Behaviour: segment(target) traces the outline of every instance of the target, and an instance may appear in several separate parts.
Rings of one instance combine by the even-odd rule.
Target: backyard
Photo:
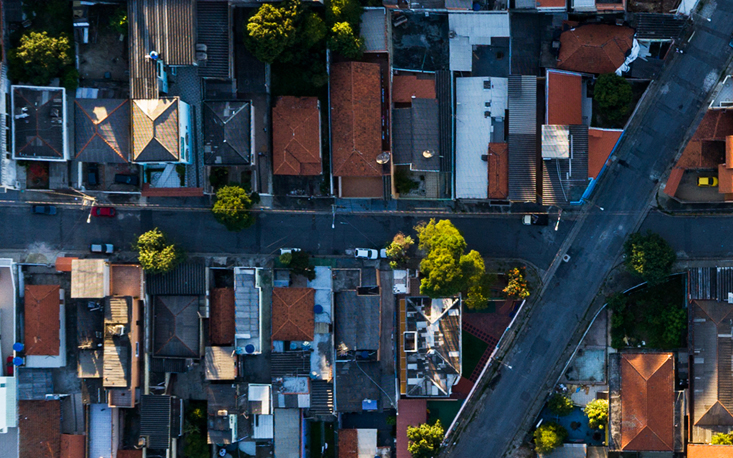
[[[462,349],[463,351],[462,372],[466,378],[470,377],[481,360],[484,353],[488,347],[488,343],[469,333],[464,331],[462,334]]]
[[[310,432],[309,436],[310,442],[310,456],[313,458],[335,458],[335,446],[334,427],[332,422],[310,422]],[[324,444],[328,444],[328,448],[323,449]]]

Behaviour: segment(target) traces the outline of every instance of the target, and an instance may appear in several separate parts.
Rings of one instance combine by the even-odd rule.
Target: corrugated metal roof
[[[113,409],[104,404],[92,404],[89,409],[89,456],[96,458],[112,458],[112,419]]]
[[[556,158],[543,161],[543,186],[542,205],[549,205],[563,204],[580,200],[588,185],[588,126],[580,125],[578,126],[569,126],[569,133],[572,144],[572,157],[564,158]]]
[[[256,285],[256,273],[255,269],[236,268],[234,272],[235,306],[235,344],[239,353],[245,353],[247,344],[254,346],[254,353],[258,353],[261,351],[260,308],[260,297],[259,290]]]
[[[274,454],[279,458],[300,458],[300,409],[275,409],[274,414]]]
[[[205,376],[206,380],[234,380],[237,375],[237,358],[234,352],[234,347],[206,347],[205,356]]]
[[[168,449],[170,445],[171,431],[171,411],[172,397],[165,395],[143,395],[141,401],[140,436],[147,437],[147,449],[163,450]]]
[[[646,39],[659,40],[669,40],[678,38],[681,34],[687,20],[685,16],[680,15],[653,13],[636,13],[634,16],[635,29],[636,33],[635,37],[640,40]]]
[[[196,10],[195,0],[129,0],[128,5],[128,18],[130,33],[130,90],[132,99],[153,99],[158,97],[158,91],[155,62],[145,57],[152,51],[156,51],[165,63],[172,66],[191,65],[195,64]]]
[[[508,86],[508,100],[509,118],[508,122],[509,188],[509,200],[525,202],[535,202],[537,198],[537,178],[536,174],[537,152],[537,82],[535,76],[528,76],[510,75]]]
[[[146,290],[149,295],[204,295],[206,291],[205,265],[201,263],[188,262],[180,265],[170,272],[165,274],[146,275]]]
[[[206,45],[207,60],[199,64],[198,71],[200,77],[227,79],[231,77],[231,56],[233,56],[231,38],[232,29],[231,20],[231,9],[227,1],[217,2],[197,2],[197,15],[198,23],[197,28],[198,36],[197,43]]]
[[[364,40],[364,50],[367,52],[386,52],[388,49],[387,35],[388,19],[386,8],[366,8],[361,17],[360,35]]]
[[[273,439],[274,434],[273,421],[273,415],[253,415],[253,430],[252,439]]]
[[[488,195],[488,163],[481,157],[488,156],[489,144],[499,133],[493,131],[503,122],[507,107],[508,80],[504,78],[470,77],[470,78],[456,78],[456,198],[473,199],[486,199]]]
[[[52,374],[50,370],[44,369],[33,369],[21,367],[17,369],[18,387],[18,399],[22,401],[29,400],[44,400],[46,394],[50,394],[54,393]]]
[[[436,95],[438,100],[439,110],[439,126],[440,134],[439,136],[441,156],[441,171],[446,172],[452,172],[454,139],[453,138],[454,109],[453,98],[453,73],[447,70],[441,70],[436,72]],[[451,190],[446,190],[444,197],[451,197]]]

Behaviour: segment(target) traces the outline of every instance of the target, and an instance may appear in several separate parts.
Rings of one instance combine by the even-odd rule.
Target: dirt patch
[[[108,5],[92,6],[89,11],[90,26],[89,35],[89,44],[79,44],[79,71],[81,80],[100,80],[124,82],[128,82],[128,51],[127,38],[120,39],[120,34],[109,26],[109,20],[116,8]]]

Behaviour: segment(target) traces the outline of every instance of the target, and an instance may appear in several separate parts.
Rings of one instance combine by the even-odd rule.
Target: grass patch
[[[333,423],[321,422],[310,422],[310,456],[313,458],[335,458],[335,436]],[[324,442],[328,444],[328,448],[322,454],[321,452]]]
[[[451,424],[458,413],[464,401],[462,400],[447,400],[443,401],[427,401],[427,407],[429,414],[428,423],[433,424],[436,420],[440,420],[441,424],[446,428]]]
[[[591,121],[591,127],[610,128],[623,128],[626,124],[640,100],[649,84],[649,82],[643,81],[629,81],[631,85],[633,94],[633,99],[628,109],[628,113],[622,119],[617,122],[614,122],[608,119],[608,117],[604,115],[603,111],[595,100],[593,100],[592,105],[593,115]]]
[[[462,334],[462,348],[463,368],[462,372],[467,379],[475,369],[484,353],[488,347],[487,343],[469,333],[464,331]]]
[[[668,350],[684,347],[686,343],[687,325],[687,311],[684,306],[685,298],[684,277],[677,274],[664,283],[653,287],[647,287],[636,290],[620,300],[609,301],[609,306],[612,310],[611,333],[613,348],[640,347]]]

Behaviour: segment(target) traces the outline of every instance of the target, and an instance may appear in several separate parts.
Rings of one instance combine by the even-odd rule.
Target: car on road
[[[378,259],[378,251],[374,249],[360,248],[356,248],[354,252],[355,258],[375,260]]]
[[[717,187],[719,183],[718,179],[719,178],[715,177],[699,176],[697,182],[697,186],[700,187]]]
[[[380,258],[385,259],[387,259],[388,258],[387,253],[387,249],[385,248],[381,248],[379,252]]]
[[[97,217],[116,217],[116,211],[114,207],[104,206],[93,206],[91,210],[91,215]]]
[[[114,253],[114,248],[113,244],[91,244],[90,249],[91,252],[94,253],[110,254]]]
[[[523,216],[522,221],[523,225],[530,225],[547,226],[549,223],[549,218],[547,214],[529,214]]]
[[[33,205],[32,208],[32,213],[36,214],[51,215],[56,215],[57,211],[56,207],[52,205]]]
[[[137,175],[123,174],[116,174],[114,178],[115,183],[131,185],[135,186],[139,185],[139,178]]]

